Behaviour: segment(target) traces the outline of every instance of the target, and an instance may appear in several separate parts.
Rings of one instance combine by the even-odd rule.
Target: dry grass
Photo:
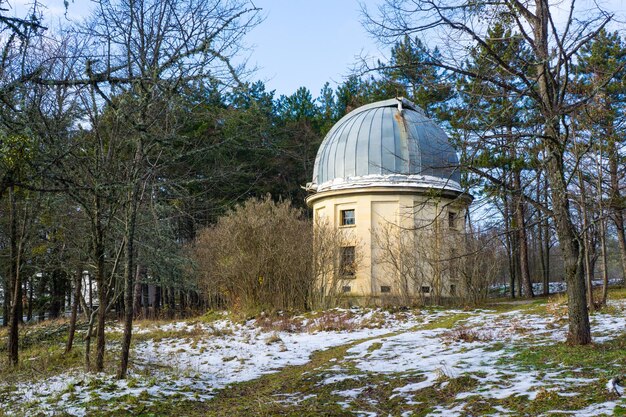
[[[461,326],[447,332],[443,336],[444,341],[449,342],[464,342],[471,343],[479,341],[483,342],[488,341],[492,341],[494,338],[492,333],[487,331],[482,331],[463,326]]]

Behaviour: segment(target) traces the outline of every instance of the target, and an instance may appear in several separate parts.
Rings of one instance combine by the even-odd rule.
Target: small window
[[[341,226],[348,226],[355,225],[355,211],[354,209],[350,209],[348,210],[341,210],[340,214],[341,222]]]
[[[451,296],[455,296],[456,294],[456,286],[453,284],[451,284],[450,287],[450,294]]]
[[[345,276],[354,276],[356,268],[355,265],[355,246],[347,246],[345,247],[341,247],[340,260],[340,275]]]
[[[429,293],[430,293],[430,287],[428,286],[421,286],[421,292],[426,294]]]
[[[342,292],[344,293],[348,293],[351,292],[351,287],[349,286],[343,286],[342,288]]]
[[[448,225],[450,229],[456,229],[457,217],[457,213],[450,211],[448,213]]]
[[[390,293],[391,291],[391,287],[389,286],[381,286],[380,289],[381,289],[381,293]]]

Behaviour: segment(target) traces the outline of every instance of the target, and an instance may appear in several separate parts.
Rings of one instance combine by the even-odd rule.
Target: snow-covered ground
[[[77,416],[115,404],[115,400],[127,396],[148,402],[156,398],[175,397],[204,401],[229,384],[256,379],[264,374],[276,372],[287,366],[306,364],[314,351],[350,344],[345,356],[323,371],[320,386],[363,380],[363,385],[332,392],[343,408],[351,410],[368,389],[367,378],[372,375],[392,376],[411,374],[414,381],[394,388],[389,400],[400,399],[407,405],[419,404],[413,396],[421,390],[434,387],[443,388],[452,379],[468,374],[476,382],[457,394],[451,406],[434,406],[429,415],[468,415],[463,410],[464,401],[473,397],[500,399],[525,395],[529,401],[551,392],[564,396],[575,396],[577,388],[594,383],[608,384],[595,378],[577,377],[566,371],[540,372],[522,367],[509,360],[514,354],[510,347],[553,343],[565,338],[567,330],[561,308],[554,307],[550,314],[532,314],[517,310],[502,313],[489,310],[429,310],[390,313],[382,310],[335,310],[329,315],[291,320],[235,323],[225,319],[209,323],[178,322],[137,328],[136,333],[145,336],[135,346],[132,353],[133,365],[129,380],[117,381],[110,374],[86,375],[78,369],[41,381],[10,386],[0,382],[0,415],[52,415],[62,412]],[[605,342],[623,333],[626,326],[626,302],[612,302],[612,314],[597,313],[593,318],[593,334],[595,342]],[[626,405],[623,399],[608,395],[605,400],[575,411],[560,411],[579,416],[611,415],[617,404]],[[452,329],[426,324],[453,317],[460,319]],[[288,403],[310,400],[315,394],[299,396],[285,393],[282,400]],[[495,415],[516,415],[512,410],[497,405]],[[177,337],[145,337],[174,331]]]

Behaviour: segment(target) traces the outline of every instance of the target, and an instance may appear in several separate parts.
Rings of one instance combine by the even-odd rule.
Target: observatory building
[[[321,293],[346,295],[357,304],[411,303],[457,296],[464,291],[458,271],[458,262],[465,223],[465,211],[473,198],[461,190],[458,158],[444,131],[425,115],[422,109],[406,99],[395,98],[363,106],[350,112],[335,124],[326,136],[317,153],[312,182],[307,185],[307,204],[313,209],[316,234],[334,234],[337,250],[326,272],[321,267],[318,278]]]

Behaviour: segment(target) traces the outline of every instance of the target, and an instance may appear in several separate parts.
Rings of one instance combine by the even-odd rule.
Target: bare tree
[[[446,44],[445,55],[429,64],[489,83],[515,97],[527,99],[531,102],[539,117],[541,128],[536,137],[547,158],[543,162],[550,189],[552,207],[546,207],[528,196],[523,198],[553,217],[564,260],[568,295],[569,329],[568,340],[575,344],[588,344],[591,340],[580,238],[571,217],[570,204],[572,197],[569,188],[570,174],[566,165],[566,157],[571,145],[568,115],[589,101],[595,91],[574,100],[569,93],[573,56],[608,24],[613,16],[602,10],[577,16],[574,0],[570,2],[569,14],[562,19],[547,0],[503,0],[477,3],[463,0],[386,0],[375,14],[363,7],[367,28],[380,40],[396,39],[400,36],[422,34]],[[529,49],[527,71],[511,65],[488,42],[487,34],[489,26],[499,20],[506,20],[515,24],[514,36],[524,40]],[[481,46],[499,69],[513,75],[510,82],[492,73],[474,71],[464,66],[464,59],[475,44]],[[489,179],[495,180],[498,187],[503,185],[477,167],[469,166],[471,170]],[[605,84],[610,78],[610,74],[597,80],[597,87]]]
[[[232,59],[242,48],[242,38],[259,20],[258,9],[245,1],[223,2],[212,0],[189,1],[185,0],[124,0],[119,2],[103,0],[98,2],[95,13],[78,32],[88,40],[88,58],[83,62],[87,78],[72,80],[73,84],[91,85],[100,104],[93,106],[92,128],[97,135],[101,126],[108,126],[107,133],[116,136],[110,140],[122,141],[122,152],[116,155],[121,177],[119,183],[122,207],[125,249],[124,274],[124,296],[125,314],[121,361],[117,377],[125,378],[128,366],[128,357],[132,332],[134,275],[136,267],[136,252],[135,241],[138,213],[146,190],[164,164],[163,155],[168,142],[173,140],[177,126],[174,97],[191,83],[209,80],[227,85],[237,84],[244,68],[233,63]],[[102,370],[100,346],[96,370]]]

